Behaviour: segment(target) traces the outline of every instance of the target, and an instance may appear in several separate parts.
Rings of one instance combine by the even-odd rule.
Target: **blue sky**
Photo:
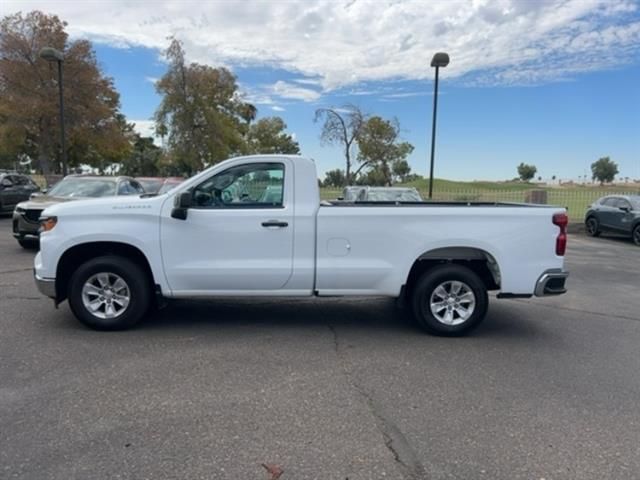
[[[505,179],[517,176],[516,165],[521,162],[536,164],[542,177],[576,178],[589,172],[589,165],[601,156],[610,156],[619,163],[621,176],[640,178],[640,62],[625,67],[582,74],[571,80],[551,82],[533,86],[466,86],[456,79],[448,80],[446,70],[441,71],[436,152],[437,177],[454,179]],[[366,112],[400,120],[403,138],[416,146],[409,162],[416,173],[426,174],[430,146],[433,81],[372,82],[365,89],[376,93],[362,96],[363,87],[351,94],[352,89],[329,93],[312,102],[285,100],[275,104],[258,104],[259,116],[280,115],[301,144],[302,153],[314,157],[322,171],[344,166],[338,149],[320,145],[319,138],[320,125],[313,122],[315,108],[326,106],[339,106],[350,102],[359,106]],[[162,76],[166,68],[157,50],[139,47],[124,49],[97,44],[96,49],[103,70],[114,78],[121,98],[123,112],[130,120],[150,120],[160,100],[152,81]],[[234,68],[240,84],[249,86],[290,80],[294,75],[278,68]],[[387,98],[382,92],[391,84],[394,92],[400,89],[412,96]]]
[[[159,101],[153,82],[166,71],[161,54],[170,33],[183,40],[189,60],[232,69],[243,91],[258,108],[260,116],[280,115],[299,141],[303,154],[314,157],[321,172],[344,166],[339,150],[319,144],[320,125],[313,122],[315,108],[353,103],[367,113],[399,118],[404,138],[416,147],[409,160],[415,173],[426,174],[430,142],[433,72],[428,66],[432,53],[441,49],[451,54],[451,65],[441,72],[435,176],[454,179],[507,179],[515,177],[518,162],[535,163],[542,178],[576,179],[587,173],[592,162],[607,154],[620,165],[620,175],[640,179],[640,2],[633,0],[548,0],[536,2],[511,0],[475,0],[380,2],[374,0],[287,2],[200,2],[184,1],[130,2],[119,0],[55,1],[8,0],[0,5],[0,14],[38,9],[57,14],[69,23],[70,36],[92,39],[103,71],[115,79],[125,115],[146,132]]]

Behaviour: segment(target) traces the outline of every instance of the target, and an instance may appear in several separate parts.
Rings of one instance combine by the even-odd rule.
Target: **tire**
[[[87,327],[97,330],[123,330],[135,326],[144,316],[150,308],[152,294],[151,283],[145,271],[137,264],[123,257],[115,256],[103,256],[85,262],[74,272],[69,282],[68,297],[70,307],[77,319]]]
[[[39,247],[39,241],[33,239],[19,238],[17,241],[22,248],[28,250],[37,250]]]
[[[597,237],[599,236],[601,232],[599,224],[599,222],[596,217],[592,216],[587,219],[585,223],[586,231],[588,235],[593,237]]]
[[[640,246],[640,224],[637,224],[634,228],[632,232],[632,239],[634,243],[636,246]]]
[[[478,275],[468,268],[454,264],[446,264],[434,268],[426,272],[417,282],[412,292],[411,297],[413,312],[416,322],[421,328],[429,333],[444,336],[460,336],[466,334],[479,325],[486,315],[488,307],[488,296],[486,287]],[[437,315],[431,309],[432,299],[435,305]],[[457,296],[454,292],[459,285]],[[438,306],[442,307],[439,311]]]

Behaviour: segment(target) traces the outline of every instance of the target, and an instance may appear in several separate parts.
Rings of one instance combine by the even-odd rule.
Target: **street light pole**
[[[430,172],[429,179],[429,187],[428,198],[432,200],[434,165],[435,141],[436,131],[437,107],[438,92],[439,72],[439,67],[446,67],[449,62],[449,56],[445,53],[439,52],[434,55],[430,65],[435,68],[434,98],[433,103],[432,133],[431,144]]]
[[[59,103],[60,133],[62,165],[62,170],[63,176],[67,176],[67,168],[68,162],[67,155],[65,129],[64,112],[63,78],[63,66],[64,56],[62,52],[50,47],[46,47],[40,50],[40,57],[50,62],[57,62],[58,68]]]
[[[59,96],[60,124],[61,138],[62,160],[62,170],[63,176],[67,176],[67,167],[68,161],[67,156],[66,141],[65,132],[64,109],[63,82],[63,61],[58,61]]]

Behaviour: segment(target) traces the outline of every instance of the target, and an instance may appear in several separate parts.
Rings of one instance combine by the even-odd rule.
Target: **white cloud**
[[[152,2],[132,2],[128,0],[59,0],[54,3],[44,0],[4,0],[0,5],[0,14],[38,9],[57,14],[69,23],[68,30],[73,36],[83,36],[120,47],[138,45],[159,49],[166,48],[168,34],[183,39],[190,60],[212,64],[278,67],[297,73],[301,77],[290,82],[276,82],[270,94],[294,100],[315,101],[322,92],[312,88],[320,85],[322,91],[379,80],[431,78],[430,57],[433,52],[443,50],[451,55],[451,63],[442,74],[448,77],[463,77],[463,82],[478,84],[536,83],[569,78],[581,72],[610,68],[635,59],[640,51],[640,21],[637,14],[638,4],[632,0],[451,0],[445,2],[356,0],[343,1],[329,0],[277,2],[254,1],[238,2],[203,2],[199,0],[159,0]]]
[[[270,108],[274,111],[280,112],[285,111],[285,108],[282,107],[277,105],[274,105]]]
[[[389,94],[385,94],[381,96],[384,98],[390,99],[405,98],[419,96],[431,95],[431,93],[429,92],[425,92],[415,91],[413,92],[401,92]],[[440,95],[444,92],[439,92]]]
[[[161,141],[160,137],[156,136],[155,131],[155,122],[151,120],[133,120],[129,121],[134,125],[134,131],[141,135],[143,137],[151,137],[154,139],[154,143],[159,146],[161,145]]]
[[[158,80],[160,79],[157,77],[145,76],[145,81],[146,81],[155,85]]]
[[[319,91],[304,87],[291,83],[280,80],[270,86],[270,90],[276,95],[282,98],[288,99],[299,100],[310,102],[317,100],[321,95]]]

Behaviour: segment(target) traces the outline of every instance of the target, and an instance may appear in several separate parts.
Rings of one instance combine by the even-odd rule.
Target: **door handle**
[[[288,226],[288,223],[286,222],[275,220],[270,220],[266,221],[263,221],[261,225],[266,228],[273,227],[283,228]]]

